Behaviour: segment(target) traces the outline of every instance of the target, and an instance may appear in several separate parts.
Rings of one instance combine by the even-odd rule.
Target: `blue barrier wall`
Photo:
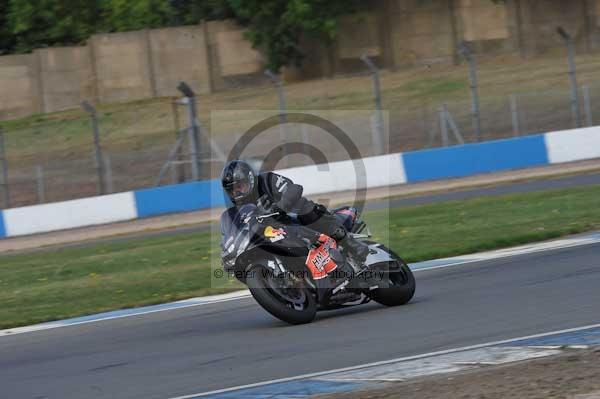
[[[518,138],[435,149],[404,153],[403,158],[406,176],[409,183],[431,180],[466,176],[483,173],[545,165],[549,163],[543,134]]]
[[[370,182],[379,186],[383,179],[388,179],[390,184],[412,183],[438,179],[462,177],[476,174],[524,168],[600,157],[600,127],[550,133],[541,135],[494,141],[390,155],[401,159],[403,169],[397,164],[390,165],[379,157],[373,157],[365,160],[368,167],[387,172],[374,179],[370,176]],[[105,207],[89,206],[93,211],[85,213],[76,220],[78,227],[106,222],[123,221],[138,218],[226,206],[219,179],[147,189],[101,197],[79,200],[84,201],[102,201]],[[32,208],[26,207],[0,211],[0,237],[15,236],[50,231],[47,227],[41,230],[38,223],[24,221],[23,214],[34,220],[39,214],[31,214]],[[329,179],[316,181],[316,186],[325,185],[327,189],[344,190],[353,188],[351,179],[340,179],[331,175]],[[299,182],[315,181],[309,169],[302,167],[281,171]],[[48,215],[54,218],[67,207],[72,206],[72,202],[40,205],[45,213],[41,217]],[[347,178],[338,161],[336,173]],[[60,223],[56,230],[65,228]]]
[[[6,232],[4,219],[3,214],[3,213],[0,209],[0,238],[2,238],[6,237]]]
[[[138,217],[140,218],[178,212],[186,212],[224,206],[225,202],[220,183],[220,180],[212,180],[165,186],[156,188],[140,190],[134,192]]]

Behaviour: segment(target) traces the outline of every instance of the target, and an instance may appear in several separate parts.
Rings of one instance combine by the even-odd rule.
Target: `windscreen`
[[[252,204],[248,204],[238,207],[231,208],[222,215],[221,220],[221,228],[222,238],[221,245],[224,257],[233,256],[237,257],[242,252],[243,252],[249,243],[251,236],[250,229],[253,218],[258,209],[256,205]]]

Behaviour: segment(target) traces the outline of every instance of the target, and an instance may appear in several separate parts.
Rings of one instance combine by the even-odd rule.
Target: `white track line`
[[[305,374],[293,377],[278,379],[245,385],[189,395],[170,398],[168,399],[190,399],[240,390],[259,387],[274,384],[300,380],[324,376],[331,374],[351,371],[401,362],[442,355],[505,344],[528,339],[539,338],[560,334],[575,332],[596,328],[600,328],[600,324],[586,326],[538,334],[498,341],[435,352],[412,356],[399,358],[337,369]]]
[[[0,337],[71,326],[92,323],[167,311],[214,304],[224,302],[249,298],[251,293],[247,290],[227,294],[193,298],[180,301],[150,306],[109,312],[28,326],[10,329],[0,330]],[[416,263],[410,265],[415,273],[422,271],[451,267],[497,259],[512,257],[520,255],[550,251],[594,244],[600,242],[600,233],[595,233],[585,236],[525,245],[516,247],[454,257]]]
[[[600,243],[600,233],[594,233],[592,234],[575,238],[559,239],[551,241],[523,245],[519,246],[466,255],[421,262],[410,265],[414,272],[451,267],[473,263],[518,256],[523,255],[572,248]]]

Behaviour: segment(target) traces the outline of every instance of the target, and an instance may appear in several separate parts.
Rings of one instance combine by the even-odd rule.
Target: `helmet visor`
[[[225,187],[229,196],[233,200],[238,200],[243,199],[251,193],[253,188],[253,184],[247,179],[240,179],[242,180],[237,180],[230,184]]]

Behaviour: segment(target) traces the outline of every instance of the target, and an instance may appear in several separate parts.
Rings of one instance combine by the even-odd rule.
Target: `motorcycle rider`
[[[221,178],[223,190],[236,208],[252,203],[264,210],[270,210],[274,212],[282,212],[286,214],[293,212],[297,214],[298,221],[303,225],[333,238],[345,249],[348,254],[354,258],[359,267],[363,265],[369,252],[368,245],[351,237],[336,216],[331,213],[325,206],[316,203],[303,197],[303,186],[294,183],[286,177],[270,172],[256,174],[247,162],[240,160],[232,160],[224,167]]]

